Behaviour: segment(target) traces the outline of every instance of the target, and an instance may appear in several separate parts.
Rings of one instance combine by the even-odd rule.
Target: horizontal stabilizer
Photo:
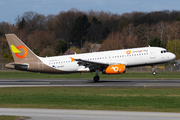
[[[29,66],[29,64],[23,63],[24,64],[20,63],[14,63],[16,62],[13,63],[9,63],[4,66],[7,68],[21,70],[27,70],[27,69]]]

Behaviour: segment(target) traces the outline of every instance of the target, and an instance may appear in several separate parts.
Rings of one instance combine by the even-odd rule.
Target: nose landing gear
[[[156,72],[154,66],[152,66],[152,72],[153,70],[152,74],[155,75],[156,75]]]
[[[156,75],[156,72],[154,71],[151,73],[154,75]]]

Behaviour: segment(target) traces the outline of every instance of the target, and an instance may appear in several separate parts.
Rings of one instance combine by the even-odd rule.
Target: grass
[[[35,88],[0,88],[0,107],[21,108],[42,108],[65,109],[79,109],[96,110],[100,110],[135,111],[144,111],[165,112],[180,112],[180,88],[102,88],[94,87],[96,88],[90,87],[86,88],[82,87],[43,87],[39,88],[33,87]]]
[[[0,118],[0,120],[14,120],[19,118],[21,117],[13,116],[9,116],[1,115]]]
[[[30,88],[0,88],[0,107],[19,108],[35,108],[70,109],[78,109],[97,110],[101,110],[134,111],[143,111],[166,112],[180,112],[180,88],[106,88],[90,87],[86,88],[82,87],[34,87]],[[92,79],[95,75],[94,73],[70,74],[41,74],[28,72],[14,71],[6,71],[4,72],[0,72],[0,79],[60,79]],[[137,79],[180,79],[180,73],[158,73],[157,75],[153,75],[150,73],[124,73],[126,74],[112,75],[107,75],[99,74],[102,79],[132,79],[130,78]]]
[[[32,79],[92,79],[95,75],[95,73],[84,73],[78,74],[80,73],[66,74],[51,74],[35,73],[31,72],[17,71],[1,71],[0,74],[0,79],[27,79],[25,78]],[[164,73],[157,73],[156,75],[152,75],[152,73],[143,73],[140,72],[136,73],[129,73],[113,75],[108,75],[99,73],[100,78],[103,79],[180,79],[180,73],[178,72],[168,73],[170,72]]]

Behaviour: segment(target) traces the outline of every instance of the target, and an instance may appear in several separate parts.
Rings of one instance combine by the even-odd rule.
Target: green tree
[[[78,54],[81,53],[80,49],[74,46],[70,48],[70,50],[74,51]]]
[[[107,36],[109,32],[109,30],[106,26],[104,29],[102,22],[97,20],[98,19],[94,16],[92,19],[90,27],[88,29],[87,37],[88,41],[91,41],[93,43],[97,43],[102,42],[102,39],[105,39]]]
[[[67,43],[68,42],[66,42],[63,40],[59,40],[58,44],[55,49],[57,56],[59,54],[63,54],[69,47]]]
[[[25,26],[25,22],[26,22],[24,18],[23,16],[22,21],[21,20],[18,24],[18,29],[20,30],[24,28]]]
[[[13,61],[13,58],[9,47],[7,41],[2,47],[2,57],[5,58],[9,61]]]
[[[126,19],[121,19],[119,22],[117,30],[120,32],[122,32],[123,28],[127,26],[128,26],[128,21],[124,20]]]
[[[70,35],[69,42],[71,42],[76,45],[76,46],[80,48],[81,46],[82,48],[82,42],[83,44],[86,38],[87,30],[88,26],[89,28],[90,22],[89,24],[88,19],[86,15],[82,15],[84,16],[80,16],[76,19],[70,32]]]
[[[177,16],[174,21],[180,21],[180,17],[178,16]]]
[[[105,38],[109,35],[110,31],[108,27],[105,27],[103,30],[102,35],[102,39],[107,39]],[[102,43],[101,41],[100,43]]]
[[[7,54],[3,55],[3,57],[4,58],[9,61],[12,62],[14,60],[12,54]]]
[[[150,39],[149,45],[152,46],[161,47],[161,40],[158,38],[157,37],[153,38],[151,41]]]
[[[166,49],[171,52],[175,54],[177,59],[179,59],[180,57],[180,40],[178,39],[174,39],[176,40],[169,40],[167,43]]]

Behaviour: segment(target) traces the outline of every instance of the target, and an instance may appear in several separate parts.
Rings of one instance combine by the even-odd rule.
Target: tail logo
[[[12,52],[15,53],[16,57],[20,58],[21,59],[26,57],[28,53],[28,51],[26,47],[22,45],[16,47],[13,45],[11,45]],[[24,50],[24,54],[22,55],[17,54],[22,52],[18,49],[23,49]]]

